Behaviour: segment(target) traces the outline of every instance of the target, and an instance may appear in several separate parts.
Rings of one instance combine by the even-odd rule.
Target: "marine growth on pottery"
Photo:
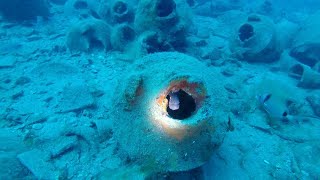
[[[222,104],[226,97],[224,89],[219,79],[221,75],[217,72],[210,72],[208,68],[201,63],[196,59],[180,53],[155,53],[140,59],[119,85],[113,107],[117,107],[113,113],[115,119],[114,124],[115,136],[121,147],[130,157],[144,165],[152,163],[158,171],[162,172],[171,171],[183,171],[192,169],[200,166],[208,160],[214,151],[221,143],[225,133],[225,123],[228,119],[223,112],[228,109]]]

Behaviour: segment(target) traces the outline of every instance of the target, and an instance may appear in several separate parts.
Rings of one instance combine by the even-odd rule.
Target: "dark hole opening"
[[[244,41],[250,38],[254,35],[254,29],[252,25],[248,24],[245,24],[241,26],[238,32],[239,36],[239,39],[242,41]]]
[[[124,26],[121,31],[123,38],[128,41],[132,41],[135,37],[135,32],[132,28],[128,26]]]
[[[194,7],[195,5],[195,0],[187,0],[187,4],[191,7]]]
[[[84,9],[88,8],[88,6],[87,2],[79,0],[80,1],[76,1],[74,5],[74,8],[77,9]]]
[[[91,39],[90,40],[90,44],[89,51],[93,51],[95,48],[95,50],[99,50],[99,51],[104,49],[104,46],[102,42],[94,38],[93,38]]]
[[[169,15],[175,10],[176,6],[175,2],[172,0],[159,0],[156,7],[157,11],[157,16],[160,17],[165,17]]]
[[[158,51],[158,47],[160,47],[159,41],[158,40],[158,36],[156,35],[151,35],[146,38],[144,44],[145,42],[147,52],[149,53],[153,53]]]
[[[289,114],[287,112],[283,112],[282,116],[285,117]]]
[[[170,117],[174,118],[172,119],[177,119],[182,120],[190,117],[192,114],[196,109],[196,104],[194,98],[190,95],[184,91],[180,89],[179,91],[174,92],[170,92],[166,97],[168,101],[167,111]]]
[[[287,118],[288,114],[288,112],[284,111],[282,114],[282,119],[281,119],[283,123],[289,123],[289,119]]]
[[[96,38],[94,34],[95,34],[95,33],[94,29],[89,29],[82,34],[87,38],[88,38],[89,42],[89,51],[93,51],[95,49],[101,50],[105,48],[102,42]]]
[[[126,3],[122,2],[123,1],[120,1],[116,2],[113,8],[113,11],[119,14],[122,14],[126,12],[127,11],[127,7]]]
[[[152,34],[148,36],[147,36],[145,40],[144,39],[144,44],[146,48],[147,53],[153,53],[157,52],[170,51],[171,47],[162,40],[161,39],[157,34]]]

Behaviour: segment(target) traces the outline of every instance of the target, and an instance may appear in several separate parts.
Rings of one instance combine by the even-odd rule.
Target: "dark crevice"
[[[129,26],[123,26],[121,30],[122,36],[125,40],[130,41],[132,41],[135,37],[135,33],[134,29]]]
[[[238,33],[239,34],[239,38],[242,42],[243,41],[250,39],[254,34],[254,29],[252,25],[248,24],[245,24],[241,26]]]
[[[172,47],[166,42],[161,39],[158,34],[153,34],[148,36],[147,36],[144,42],[146,49],[147,53],[151,53],[160,52],[168,51],[172,50]]]
[[[174,1],[172,0],[159,0],[157,3],[156,10],[157,8],[157,16],[160,17],[166,17],[170,15],[176,8],[176,5]]]
[[[195,5],[195,0],[187,0],[187,4],[191,7],[194,7]]]

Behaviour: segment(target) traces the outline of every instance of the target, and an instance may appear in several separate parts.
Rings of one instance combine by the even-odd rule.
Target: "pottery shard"
[[[61,99],[59,103],[59,112],[65,113],[66,112],[77,112],[82,110],[88,108],[92,107],[94,104],[94,99],[88,88],[89,87],[87,87],[83,85],[73,85],[69,86],[66,86],[63,90]]]
[[[72,150],[78,144],[78,140],[76,136],[70,136],[68,137],[62,137],[56,140],[52,147],[50,151],[51,155],[51,158],[55,158],[60,156]]]
[[[18,157],[19,161],[32,172],[36,179],[58,179],[59,177],[59,173],[55,169],[53,166],[53,165],[46,161],[47,160],[46,155],[45,153],[40,150],[36,149],[35,149],[19,154]]]

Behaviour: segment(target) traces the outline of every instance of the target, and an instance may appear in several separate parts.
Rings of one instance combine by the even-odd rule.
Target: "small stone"
[[[104,95],[105,94],[104,91],[100,90],[94,90],[92,93],[93,96],[96,97],[100,97]]]
[[[32,41],[36,41],[42,39],[42,37],[34,35],[31,36],[26,39],[30,42]]]
[[[20,90],[16,92],[10,97],[14,100],[16,100],[24,95],[24,91],[22,90]]]
[[[11,81],[12,80],[8,78],[4,80],[4,82],[5,84],[9,84]]]
[[[31,81],[30,78],[23,76],[21,77],[20,77],[16,80],[15,85],[16,86],[21,85],[21,86],[26,84],[30,82]]]
[[[229,84],[225,84],[224,87],[228,92],[237,94],[237,90],[236,89],[233,85],[228,83]]]
[[[229,77],[234,75],[234,73],[232,69],[228,68],[224,69],[223,69],[221,73],[225,76]]]
[[[10,68],[14,66],[16,62],[16,57],[8,55],[8,56],[1,57],[0,60],[0,68]]]
[[[51,96],[46,98],[43,100],[47,103],[50,103],[54,98]]]
[[[95,74],[99,73],[98,72],[96,69],[92,69],[91,72]]]
[[[32,125],[32,129],[37,130],[39,130],[43,128],[43,125],[39,123],[34,124]]]

